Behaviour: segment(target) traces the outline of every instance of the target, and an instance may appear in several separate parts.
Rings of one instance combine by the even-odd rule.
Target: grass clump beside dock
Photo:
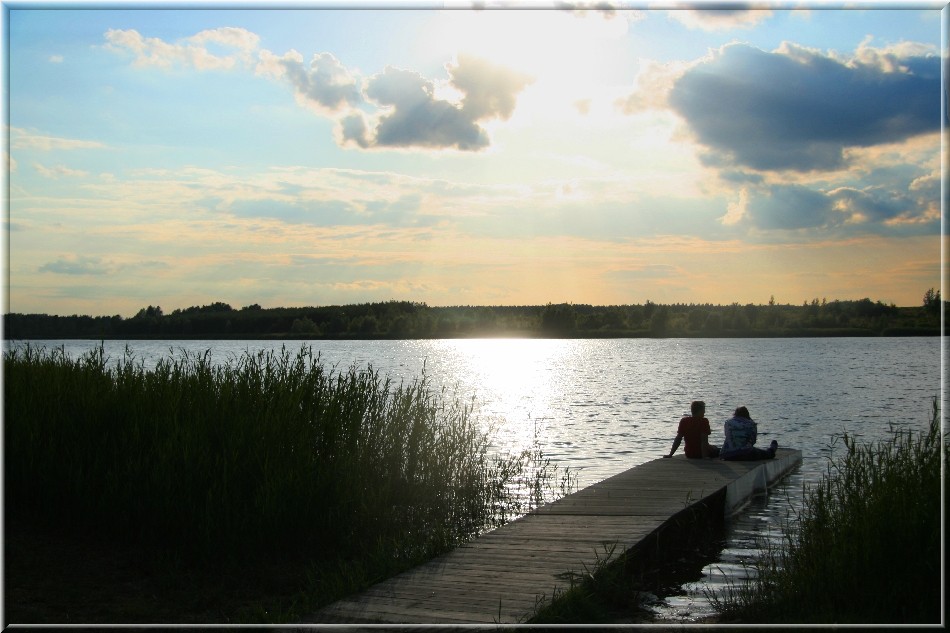
[[[536,449],[499,457],[490,451],[490,437],[472,420],[471,407],[432,389],[426,376],[400,385],[370,369],[327,370],[310,350],[249,353],[225,365],[211,363],[208,354],[164,358],[150,371],[130,355],[111,363],[101,348],[73,360],[59,350],[48,352],[30,347],[4,354],[4,404],[6,516],[28,515],[98,539],[148,551],[167,568],[213,570],[219,583],[229,576],[253,577],[255,567],[298,571],[309,589],[276,611],[260,605],[255,613],[230,613],[210,607],[208,619],[284,620],[448,549],[558,494],[557,473]],[[124,616],[149,621],[149,614]],[[7,600],[8,615],[17,608]]]
[[[781,545],[768,546],[756,564],[754,577],[719,594],[708,595],[724,621],[779,624],[814,623],[936,624],[941,622],[942,587],[942,551],[941,514],[943,505],[941,459],[946,465],[950,450],[942,439],[936,399],[928,432],[895,431],[891,439],[872,445],[859,445],[853,437],[844,436],[846,452],[842,459],[829,465],[828,472],[817,486],[807,491],[802,512],[784,527]]]

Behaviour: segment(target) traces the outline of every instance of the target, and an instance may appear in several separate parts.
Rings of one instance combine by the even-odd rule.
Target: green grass
[[[100,349],[73,360],[57,349],[50,352],[29,347],[4,354],[4,406],[6,513],[39,517],[43,522],[144,552],[152,552],[166,577],[185,576],[192,570],[294,569],[293,585],[305,588],[277,610],[261,605],[244,619],[280,621],[445,551],[556,496],[571,486],[571,473],[557,473],[537,448],[502,456],[490,451],[491,439],[473,420],[470,406],[433,389],[426,376],[398,385],[371,369],[328,370],[310,350],[251,353],[222,366],[211,363],[208,354],[169,356],[149,371],[129,353],[113,364]]]
[[[781,545],[767,546],[763,555],[755,564],[755,578],[709,596],[722,618],[734,622],[764,623],[935,624],[941,622],[942,541],[941,522],[946,471],[942,471],[950,452],[942,438],[936,399],[928,432],[893,431],[891,439],[872,445],[859,445],[854,438],[845,436],[846,455],[831,464],[821,482],[805,492],[803,510],[784,526]]]

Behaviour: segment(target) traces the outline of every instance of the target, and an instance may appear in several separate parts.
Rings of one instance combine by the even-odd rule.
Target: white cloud
[[[748,202],[748,189],[742,188],[739,192],[737,200],[730,202],[727,206],[727,214],[720,219],[724,225],[734,225],[742,221],[747,212]]]
[[[45,151],[60,150],[95,149],[104,149],[108,147],[102,142],[50,136],[38,134],[21,128],[10,128],[10,144],[12,149],[32,149]]]
[[[259,36],[244,29],[228,27],[203,31],[178,43],[170,43],[158,38],[147,38],[134,29],[124,30],[110,29],[105,34],[107,48],[119,53],[131,54],[134,58],[133,64],[137,66],[155,66],[165,68],[177,66],[192,67],[199,70],[214,70],[229,69],[241,64],[245,65],[251,63],[253,51],[258,47]],[[220,54],[211,51],[212,47],[220,49]]]
[[[88,176],[88,171],[73,169],[63,165],[57,165],[50,168],[38,163],[34,163],[33,168],[46,178],[57,179],[61,177],[84,177]]]
[[[204,30],[186,40],[190,43],[197,44],[216,44],[225,48],[233,49],[242,52],[248,56],[259,47],[260,37],[254,33],[242,28],[228,27]]]

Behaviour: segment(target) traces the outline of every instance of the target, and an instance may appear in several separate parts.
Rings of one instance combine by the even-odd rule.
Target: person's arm
[[[683,436],[681,434],[677,434],[676,438],[675,438],[671,449],[669,454],[663,456],[666,458],[670,458],[673,457],[681,442]]]
[[[712,458],[712,451],[709,442],[709,438],[711,431],[708,419],[704,418],[700,435],[701,453],[702,458]]]

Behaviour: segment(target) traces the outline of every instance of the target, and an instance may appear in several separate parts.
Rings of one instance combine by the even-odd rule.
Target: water
[[[867,443],[889,438],[891,428],[926,430],[933,398],[941,395],[940,338],[730,339],[620,339],[598,340],[489,339],[405,341],[104,341],[105,354],[113,361],[123,357],[126,346],[148,367],[169,354],[209,352],[213,362],[227,362],[245,353],[285,347],[293,353],[308,344],[326,365],[341,368],[370,366],[397,380],[412,381],[425,371],[434,386],[467,401],[474,397],[478,420],[493,433],[496,450],[515,451],[538,443],[548,458],[575,471],[580,488],[668,453],[680,418],[688,413],[691,400],[705,399],[715,444],[722,441],[722,423],[738,405],[746,405],[759,424],[759,445],[777,439],[780,445],[802,450],[803,464],[767,494],[753,499],[744,512],[729,522],[722,551],[702,570],[700,577],[654,606],[659,617],[686,623],[713,614],[702,590],[720,587],[745,572],[742,563],[756,555],[760,538],[776,535],[790,508],[800,507],[802,485],[817,481],[825,472],[828,459],[843,448],[840,438],[845,432]],[[63,349],[74,358],[100,344],[96,341],[41,341],[32,344]],[[5,341],[5,350],[24,343]]]

